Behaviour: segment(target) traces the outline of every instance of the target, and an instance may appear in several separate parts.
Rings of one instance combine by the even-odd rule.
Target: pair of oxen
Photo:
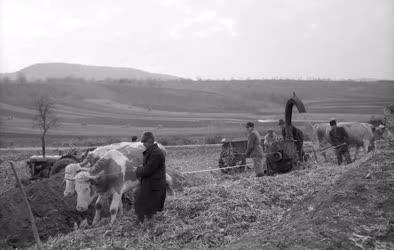
[[[66,187],[63,195],[67,198],[77,193],[77,204],[76,209],[81,212],[86,211],[91,203],[96,199],[95,206],[95,214],[92,225],[97,225],[101,218],[101,213],[103,197],[106,193],[112,196],[110,207],[110,216],[111,214],[110,225],[112,226],[116,219],[118,213],[123,214],[122,195],[127,191],[136,189],[140,184],[136,177],[136,168],[142,165],[145,148],[141,142],[122,142],[100,147],[89,153],[83,162],[70,164],[65,167],[65,178]],[[166,173],[167,188],[171,189],[172,185],[172,177]],[[160,144],[158,144],[159,148],[166,154],[165,148]]]
[[[390,139],[391,135],[391,131],[383,126],[375,127],[370,124],[366,123],[354,122],[340,122],[336,125],[339,127],[343,127],[347,133],[349,137],[348,143],[350,147],[355,147],[356,151],[354,157],[356,160],[360,148],[364,148],[364,152],[369,152],[375,149],[375,141],[381,139]],[[329,147],[331,145],[329,133],[331,129],[330,125],[327,123],[319,123],[312,126],[313,133],[312,136],[313,147],[316,161],[317,158],[316,152],[322,151],[322,149]],[[327,161],[326,153],[323,151],[322,154],[325,160]]]

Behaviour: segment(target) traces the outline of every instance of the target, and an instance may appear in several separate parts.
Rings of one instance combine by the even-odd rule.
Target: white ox
[[[380,139],[387,140],[389,141],[394,140],[394,127],[387,127],[383,125],[381,125],[375,128],[376,132],[376,139]]]
[[[122,148],[126,146],[130,146],[137,145],[137,146],[142,148],[143,144],[139,142],[118,142],[120,143],[115,143],[108,145],[98,147],[94,150],[89,152],[83,162],[80,163],[81,167],[88,167],[94,165],[94,163],[98,161],[104,154],[110,150]]]
[[[98,147],[94,150],[89,152],[83,162],[79,163],[75,163],[67,165],[65,169],[65,183],[66,185],[64,193],[64,197],[68,197],[73,195],[75,192],[75,183],[74,178],[77,172],[78,171],[83,167],[89,167],[93,165],[97,160],[104,156],[105,153],[111,150],[119,148],[129,144],[131,144],[127,142],[119,142],[121,143],[116,143],[108,145]]]
[[[140,164],[139,159],[131,157],[131,159],[126,157],[126,156],[117,150],[110,150],[91,167],[86,171],[79,172],[75,177],[75,188],[77,195],[77,205],[76,209],[79,211],[86,211],[89,205],[98,194],[95,207],[96,210],[92,225],[96,225],[101,218],[102,198],[104,194],[108,193],[113,197],[110,205],[110,212],[111,216],[110,225],[113,225],[118,212],[122,213],[122,202],[121,198],[124,193],[138,186],[140,182],[136,179],[136,169]],[[129,151],[137,152],[139,150],[135,148]]]
[[[75,192],[75,176],[79,170],[92,166],[110,150],[117,150],[124,154],[127,158],[131,158],[136,157],[141,160],[142,165],[143,152],[145,151],[145,146],[140,142],[121,142],[103,146],[101,146],[90,152],[82,163],[69,164],[65,169],[65,176],[64,178],[65,182],[65,186],[64,197],[68,197],[72,196]],[[168,187],[171,189],[171,185],[172,181],[170,176],[168,174],[166,177]],[[159,147],[163,152],[166,156],[166,150],[163,145],[157,143]]]
[[[358,153],[360,147],[363,147],[365,152],[368,152],[374,149],[374,143],[375,137],[372,129],[372,125],[367,123],[351,122],[341,122],[336,125],[339,127],[343,127],[348,134],[349,138],[349,147],[356,147],[355,158],[356,160]],[[318,151],[331,145],[329,134],[331,128],[328,123],[324,123],[320,124],[313,124],[313,133],[312,137],[315,159],[317,159],[316,151]],[[325,152],[321,152],[323,156],[327,162],[327,160]]]

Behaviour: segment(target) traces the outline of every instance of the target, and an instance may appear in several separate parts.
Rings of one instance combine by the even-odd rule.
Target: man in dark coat
[[[331,118],[330,123],[331,129],[329,133],[330,141],[333,146],[335,146],[335,150],[337,158],[338,164],[339,165],[341,165],[343,156],[344,156],[347,163],[348,164],[352,163],[351,162],[350,153],[349,154],[348,143],[348,135],[346,131],[343,127],[337,127],[336,120]]]
[[[291,126],[291,132],[296,148],[298,155],[300,160],[303,161],[303,154],[304,156],[303,147],[303,132],[299,129],[292,125]],[[281,128],[282,132],[282,136],[284,140],[288,139],[292,139],[290,138],[286,138],[285,123],[283,119],[280,119],[279,121],[279,125]]]
[[[261,137],[259,133],[254,127],[254,123],[250,122],[249,121],[246,125],[246,129],[248,134],[248,140],[246,154],[246,158],[252,158],[255,172],[257,177],[259,177],[264,176],[265,168],[263,165],[263,150],[261,144]]]
[[[164,154],[155,142],[154,135],[150,132],[146,132],[142,135],[141,141],[147,149],[143,153],[144,157],[143,160],[143,166],[137,168],[136,173],[137,178],[140,178],[141,184],[135,195],[135,209],[139,222],[143,222],[146,216],[149,220],[158,211],[162,211],[164,207],[164,203],[166,198],[166,181],[165,158]]]

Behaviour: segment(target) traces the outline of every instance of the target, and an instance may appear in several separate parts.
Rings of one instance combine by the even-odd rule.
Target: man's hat
[[[334,118],[330,118],[329,125],[330,123],[330,126],[336,125],[336,119]]]
[[[279,125],[284,125],[285,123],[283,119],[280,119],[279,121]]]
[[[148,141],[150,140],[154,141],[155,140],[154,136],[152,132],[144,132],[141,138],[141,142],[143,142],[143,143]]]
[[[254,123],[252,122],[247,122],[246,124],[246,128],[254,127]]]

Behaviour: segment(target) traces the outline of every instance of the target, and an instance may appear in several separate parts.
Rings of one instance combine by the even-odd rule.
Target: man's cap
[[[330,118],[329,124],[332,126],[332,125],[336,125],[336,119],[334,118]]]
[[[271,129],[270,129],[266,131],[269,133],[273,133],[275,131]]]
[[[152,132],[144,132],[141,138],[141,142],[144,142],[142,143],[149,141],[149,140],[153,141],[155,140],[154,136]]]
[[[279,121],[279,125],[284,125],[285,123],[283,119],[280,119]]]
[[[246,124],[246,128],[253,127],[254,127],[254,123],[252,122],[247,122]]]

